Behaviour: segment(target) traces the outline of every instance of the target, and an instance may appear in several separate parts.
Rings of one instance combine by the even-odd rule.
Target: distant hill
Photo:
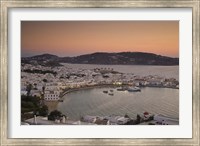
[[[49,54],[41,54],[43,55],[38,55],[31,57],[27,57],[32,60],[44,61],[49,60],[53,60],[51,61],[58,59],[59,57],[55,55]]]
[[[27,64],[40,64],[38,65],[53,67],[58,66],[62,66],[59,62],[59,57],[55,55],[49,54],[41,54],[43,55],[38,55],[31,57],[22,57],[21,62]]]
[[[110,53],[98,52],[96,53],[82,55],[74,57],[59,57],[55,55],[47,54],[39,55],[31,57],[22,58],[22,62],[26,61],[27,62],[33,61],[44,62],[53,62],[58,64],[62,62],[63,63],[85,64],[96,64],[115,65],[165,65],[179,65],[179,58],[174,58],[165,56],[157,55],[152,53],[136,52],[130,52]]]

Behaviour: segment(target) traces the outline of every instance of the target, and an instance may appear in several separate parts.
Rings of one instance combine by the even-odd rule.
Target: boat
[[[103,91],[103,93],[108,93],[108,91]]]
[[[122,88],[117,88],[117,91],[124,91],[128,89],[125,87],[120,87]]]
[[[63,102],[63,99],[60,99],[57,101],[62,102]]]
[[[129,87],[128,90],[130,92],[141,92],[141,89],[138,87]]]
[[[117,91],[123,91],[123,89],[121,88],[117,88]]]
[[[113,92],[112,88],[110,91],[111,92]]]
[[[114,94],[113,93],[109,93],[108,95],[113,96]]]

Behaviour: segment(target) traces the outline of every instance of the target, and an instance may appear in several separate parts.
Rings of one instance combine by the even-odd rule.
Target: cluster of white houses
[[[93,116],[87,115],[83,117],[82,117],[81,121],[93,124],[102,125],[125,125],[132,120],[134,120],[129,117],[123,116],[109,115],[111,116]],[[150,113],[146,112],[142,113],[137,115],[141,116],[140,117],[140,121],[137,123],[133,123],[136,124],[141,124],[162,125],[177,125],[179,124],[179,120],[174,118],[169,117],[162,115],[154,115]]]
[[[179,120],[177,119],[172,118],[161,115],[155,115],[154,117],[154,121],[152,123],[159,125],[178,125],[179,124]]]
[[[101,125],[125,125],[130,119],[131,118],[127,118],[123,116],[116,116],[112,115],[103,117],[104,116],[93,116],[87,115],[83,117],[82,117],[81,121],[94,124]]]
[[[168,79],[164,78],[154,75],[154,76],[150,75],[148,76],[142,77],[129,73],[122,73],[116,72],[109,68],[92,69],[88,69],[70,68],[66,66],[55,67],[53,68],[49,67],[45,67],[38,65],[23,64],[22,68],[21,77],[21,94],[26,96],[27,92],[27,86],[31,84],[32,88],[30,94],[33,96],[39,96],[44,95],[44,100],[59,100],[62,91],[71,88],[78,88],[88,86],[103,85],[107,84],[124,85],[122,84],[140,86],[161,87],[176,88],[179,88],[179,83],[176,79],[172,78]],[[35,70],[40,70],[44,72],[46,71],[48,72],[50,71],[54,73],[34,73]],[[33,72],[26,72],[27,69]]]
[[[38,117],[34,116],[33,118],[25,120],[26,121],[21,124],[26,125],[27,123],[33,125],[31,124],[46,125],[62,124],[70,125],[139,125],[178,125],[180,120],[161,115],[154,115],[147,112],[143,112],[145,113],[139,114],[141,118],[139,122],[137,123],[133,123],[131,124],[130,121],[132,120],[136,121],[136,119],[131,119],[130,117],[113,115],[107,116],[93,116],[87,115],[83,117],[79,120],[78,121],[72,120],[68,120],[68,118],[64,116],[59,119],[55,119],[55,121],[49,121],[47,117],[43,117],[39,116]]]

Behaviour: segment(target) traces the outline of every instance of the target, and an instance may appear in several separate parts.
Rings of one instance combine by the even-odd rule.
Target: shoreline
[[[108,87],[115,87],[128,86],[126,85],[122,85],[118,86],[120,85],[108,84],[104,84],[100,85],[88,86],[76,88],[71,88],[66,91],[63,92],[61,98],[60,96],[61,100],[66,94],[73,92],[82,90],[95,88]]]
[[[112,88],[116,87],[129,86],[133,86],[129,84],[116,85],[114,84],[98,84],[100,85],[87,86],[75,88],[71,88],[65,91],[62,91],[64,92],[60,94],[62,94],[60,98],[62,99],[63,97],[64,96],[69,93],[82,90],[95,88],[108,87],[114,87]],[[153,88],[167,88],[174,89],[178,89],[180,88],[170,87],[165,86],[167,87],[159,86],[139,86],[142,88],[146,87]]]

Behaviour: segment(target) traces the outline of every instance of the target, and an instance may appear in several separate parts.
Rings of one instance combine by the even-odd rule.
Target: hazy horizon
[[[84,54],[77,55],[71,56],[62,55],[58,55],[51,53],[45,52],[43,53],[37,54],[33,54],[22,56],[22,55],[21,53],[21,57],[31,57],[41,55],[47,54],[54,55],[60,57],[75,57],[79,56],[92,54],[97,53],[124,53],[122,52],[95,52]],[[179,56],[177,57],[170,56],[158,54],[150,52],[141,52],[137,51],[133,52],[128,51],[124,51],[124,52],[137,53],[137,52],[140,53],[146,53],[159,55],[173,58],[179,58]]]
[[[152,53],[164,56],[175,57],[179,56],[179,21],[21,21],[21,53],[23,57],[36,55],[43,54],[53,54],[62,57],[67,56],[71,57],[86,54],[90,54],[96,52],[143,52]]]

